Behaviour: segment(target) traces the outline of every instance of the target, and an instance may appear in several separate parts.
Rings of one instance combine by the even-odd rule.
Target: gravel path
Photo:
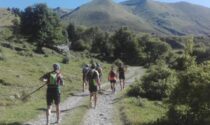
[[[115,94],[112,94],[110,89],[103,91],[103,94],[98,96],[98,103],[96,109],[90,109],[86,114],[82,122],[83,125],[112,125],[113,123],[114,118],[113,109],[113,104],[116,98]],[[85,98],[87,96],[89,96],[89,93],[87,92],[83,93],[79,93],[75,94],[77,96],[74,96],[67,98],[67,100],[61,104],[61,121],[68,112],[65,111],[71,111],[71,109],[77,108],[82,102]],[[126,84],[127,85],[131,84],[135,79],[136,78],[141,76],[144,72],[144,70],[140,67],[130,67],[126,76],[127,79]],[[45,125],[46,123],[46,117],[45,113],[42,113],[35,119],[27,122],[23,125]],[[50,121],[51,125],[56,125],[55,120],[56,122],[56,115],[54,111],[51,115],[51,117]],[[117,87],[116,92],[117,94],[120,90],[119,89],[119,84],[117,84]],[[103,87],[108,85],[110,84],[103,84],[102,88]]]
[[[83,125],[113,125],[114,123],[115,116],[114,115],[114,110],[113,105],[117,99],[116,94],[117,93],[120,91],[120,86],[118,82],[116,88],[116,93],[114,94],[112,94],[111,89],[106,90],[103,94],[98,96],[97,107],[94,109],[90,109],[85,116],[83,120]],[[125,84],[127,86],[132,83],[135,79],[136,78],[141,76],[144,72],[144,70],[139,67],[132,67],[130,68],[129,69],[128,74],[126,74],[128,80],[127,80]]]

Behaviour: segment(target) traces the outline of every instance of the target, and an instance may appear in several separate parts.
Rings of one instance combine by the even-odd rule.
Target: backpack
[[[82,72],[84,73],[82,74],[87,74],[89,70],[89,67],[84,67]]]
[[[96,86],[97,84],[96,85],[95,75],[97,75],[96,71],[97,73],[97,71],[93,69],[91,70],[89,70],[88,74],[87,72],[87,76],[89,83],[89,85],[93,85]]]
[[[49,79],[49,85],[51,85],[55,86],[62,85],[63,84],[63,80],[59,77],[60,73],[56,73],[52,72],[51,74],[50,72]]]

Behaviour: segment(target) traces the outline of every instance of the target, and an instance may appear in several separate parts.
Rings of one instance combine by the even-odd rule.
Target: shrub
[[[138,83],[133,86],[128,93],[129,95],[134,96],[139,96],[146,97],[150,99],[160,100],[164,98],[169,97],[172,91],[175,87],[177,81],[176,76],[176,74],[166,66],[163,64],[159,65],[155,65],[151,67],[143,77],[141,80],[141,83]]]
[[[123,63],[120,59],[116,59],[114,62],[115,65],[119,67],[120,67],[121,63],[122,65]]]
[[[67,55],[66,54],[63,58],[62,63],[67,64],[69,64],[70,60],[70,57]]]
[[[170,101],[172,105],[168,113],[168,115],[169,119],[172,124],[173,125],[209,125],[210,123],[209,119],[210,115],[210,102],[209,98],[210,94],[209,92],[210,84],[210,75],[209,71],[210,67],[209,63],[204,65],[199,66],[197,65],[193,65],[187,68],[186,70],[179,74],[179,81],[176,88],[174,90],[172,94],[171,93]]]

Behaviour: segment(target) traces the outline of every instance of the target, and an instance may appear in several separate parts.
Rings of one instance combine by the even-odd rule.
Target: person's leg
[[[122,91],[122,80],[120,78],[120,87]]]
[[[50,121],[51,108],[53,106],[49,105],[47,107],[46,115],[47,125],[51,124],[49,123]]]
[[[114,92],[115,87],[114,86],[114,82],[112,82],[112,92]]]
[[[51,107],[52,108],[53,97],[49,88],[48,88],[46,97],[47,99],[47,104],[46,117],[46,124],[49,125],[50,123]]]
[[[85,90],[85,78],[83,73],[83,78],[82,89],[84,93]]]
[[[123,79],[123,90],[125,86],[125,79]]]
[[[92,97],[93,95],[91,91],[90,93],[90,104],[89,102],[90,109],[92,106]]]
[[[116,91],[115,86],[116,82],[113,82],[113,90],[115,94],[115,89]]]
[[[111,90],[113,89],[112,86],[112,82],[110,80]]]
[[[57,123],[61,122],[60,121],[60,105],[58,103],[56,106],[56,111],[57,119]]]
[[[97,94],[98,93],[94,92],[94,108],[96,108],[97,100]]]
[[[85,82],[83,80],[83,86],[82,84],[83,89],[83,93],[85,90]]]
[[[61,122],[60,121],[60,93],[59,92],[55,94],[57,95],[54,96],[55,106],[56,104],[56,109],[57,123]]]

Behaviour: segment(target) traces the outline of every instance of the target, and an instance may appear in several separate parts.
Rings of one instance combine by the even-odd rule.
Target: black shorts
[[[55,105],[61,104],[60,103],[60,94],[58,90],[58,88],[49,88],[48,86],[47,91],[46,97],[47,99],[47,104],[48,106],[52,105],[53,101]]]
[[[110,80],[110,83],[116,83],[116,80]]]
[[[97,86],[89,86],[89,89],[90,93],[97,92]]]
[[[120,81],[121,79],[125,80],[125,75],[124,74],[120,74],[119,77]]]

